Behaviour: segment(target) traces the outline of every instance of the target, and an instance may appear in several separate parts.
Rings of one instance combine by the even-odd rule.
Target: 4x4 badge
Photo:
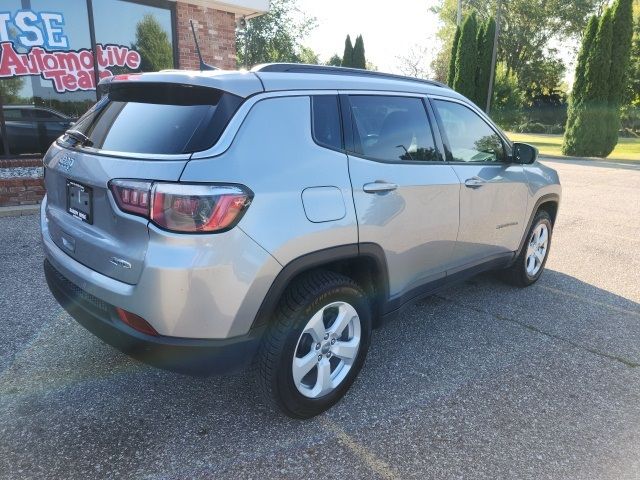
[[[110,263],[114,264],[113,265],[127,269],[131,269],[132,267],[131,263],[127,262],[127,261],[120,258],[115,257],[111,257],[110,259]]]

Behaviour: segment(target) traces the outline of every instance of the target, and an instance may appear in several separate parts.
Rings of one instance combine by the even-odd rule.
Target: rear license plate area
[[[84,222],[91,224],[93,223],[92,207],[93,199],[93,193],[92,188],[67,179],[66,185],[67,201],[67,212],[71,215],[79,219]]]

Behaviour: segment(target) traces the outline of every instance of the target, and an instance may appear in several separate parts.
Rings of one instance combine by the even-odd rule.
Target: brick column
[[[236,69],[235,30],[235,14],[231,13],[178,1],[176,5],[177,29],[176,35],[178,42],[178,65],[180,69],[199,69],[199,61],[192,34],[189,20],[193,20],[204,62],[223,69],[230,70]]]

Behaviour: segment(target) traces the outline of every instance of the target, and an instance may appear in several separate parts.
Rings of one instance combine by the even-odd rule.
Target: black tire
[[[520,287],[525,287],[531,285],[537,281],[543,273],[549,253],[551,247],[552,233],[553,226],[549,214],[544,210],[539,210],[534,218],[531,227],[527,233],[524,245],[519,255],[511,266],[501,272],[501,278],[506,282],[512,285]],[[549,237],[547,247],[542,265],[534,275],[530,275],[527,271],[526,265],[527,259],[527,247],[533,233],[542,222],[546,225]]]
[[[372,324],[370,306],[365,293],[351,278],[332,272],[319,270],[305,274],[289,286],[283,295],[265,334],[257,359],[257,380],[265,397],[285,414],[293,418],[306,419],[317,415],[328,409],[341,399],[353,383],[364,363],[370,342]],[[331,392],[318,398],[310,398],[301,394],[294,382],[292,370],[293,357],[303,330],[312,316],[322,308],[336,301],[346,302],[355,308],[360,320],[361,336],[359,348],[351,368],[340,384]]]

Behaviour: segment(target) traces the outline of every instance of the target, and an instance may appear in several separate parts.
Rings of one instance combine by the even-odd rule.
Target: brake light
[[[112,180],[110,184],[110,188],[120,209],[126,212],[143,216],[162,228],[170,231],[192,233],[200,232],[208,233],[225,231],[233,227],[240,219],[251,202],[252,194],[246,187],[235,185],[201,184],[189,184],[124,180]]]

